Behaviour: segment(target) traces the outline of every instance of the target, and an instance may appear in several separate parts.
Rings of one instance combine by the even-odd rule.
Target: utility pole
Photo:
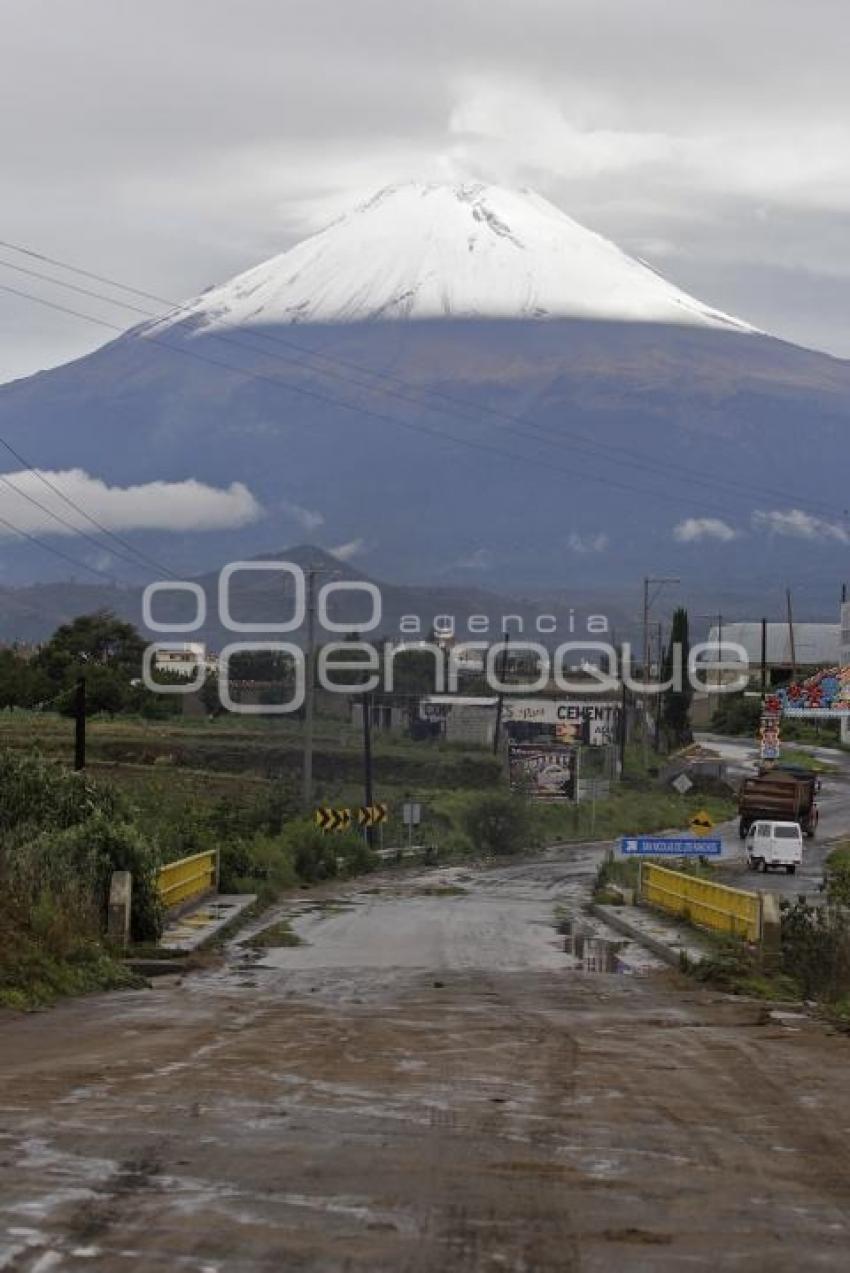
[[[307,595],[306,601],[307,617],[305,676],[304,750],[302,776],[302,803],[305,814],[310,814],[313,804],[313,751],[314,717],[315,661],[314,637],[315,617],[315,580],[317,569],[309,566],[306,571]]]
[[[665,585],[679,584],[681,579],[672,577],[644,577],[643,584],[643,667],[642,680],[645,686],[649,682],[650,640],[650,632],[649,617],[651,607]],[[643,700],[641,713],[644,766],[646,765],[648,752],[648,731],[646,693]],[[655,592],[651,595],[650,589],[655,586]]]
[[[659,693],[656,697],[655,726],[654,739],[654,749],[656,753],[660,753],[660,742],[662,707],[663,695]],[[657,629],[657,641],[659,680],[663,677],[663,643],[662,622],[658,621],[656,625]]]
[[[498,693],[493,745],[493,753],[498,754],[502,721],[504,693],[500,688]],[[509,632],[503,630],[502,639],[503,648],[500,662],[501,666],[499,678],[500,686],[504,684],[507,667],[508,649],[510,638]]]
[[[364,781],[364,795],[366,808],[370,809],[373,804],[373,776],[372,765],[371,732],[372,697],[370,693],[364,692],[362,699],[363,729]],[[367,825],[365,831],[366,841],[370,848],[373,846],[374,832],[371,826]]]
[[[786,600],[787,620],[789,633],[790,653],[792,668],[792,680],[796,683],[797,677],[797,666],[795,640],[793,621],[791,592],[790,588],[786,588]]]
[[[761,624],[761,673],[760,677],[762,694],[765,694],[767,687],[767,619],[762,617]]]
[[[86,766],[86,679],[82,676],[77,679],[75,693],[75,760],[74,767],[76,771],[84,770]]]
[[[693,617],[698,619],[707,620],[711,620],[715,623],[717,632],[717,639],[715,643],[717,651],[717,661],[720,662],[722,658],[723,634],[723,616],[720,612],[709,614],[701,614]],[[720,686],[722,682],[722,672],[718,667],[715,672],[715,684]]]
[[[622,780],[625,770],[625,765],[627,738],[627,693],[625,677],[623,676],[621,686],[621,706],[620,711],[619,734],[620,777]]]

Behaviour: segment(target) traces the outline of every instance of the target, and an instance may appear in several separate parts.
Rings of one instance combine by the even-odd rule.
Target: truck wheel
[[[796,874],[796,864],[786,864],[786,870],[787,874],[792,875]]]
[[[762,858],[761,861],[761,869],[764,874],[767,874],[769,869],[768,863],[766,859]]]

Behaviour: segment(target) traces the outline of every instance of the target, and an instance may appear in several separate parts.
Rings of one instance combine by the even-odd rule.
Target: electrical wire
[[[520,426],[523,441],[532,435],[547,444],[562,447],[565,441],[594,457],[598,455],[607,462],[644,470],[654,474],[668,473],[687,478],[692,485],[741,491],[751,495],[751,485],[726,476],[713,478],[703,472],[668,461],[650,461],[639,453],[621,445],[612,448],[574,430],[562,429],[556,432],[525,419],[482,404],[474,404],[439,390],[418,387],[390,373],[373,371],[346,360],[307,348],[279,335],[256,330],[251,333],[251,338],[290,349],[305,357],[332,363],[373,379],[385,380],[417,395],[423,392],[462,410],[499,419],[511,426]],[[165,298],[9,241],[0,240],[1,247],[131,294],[169,307],[169,315],[155,314],[129,303],[5,261],[0,261],[1,266],[158,321],[168,317],[175,318],[184,306]],[[423,406],[421,395],[414,397],[340,375],[332,370],[319,373],[374,392],[397,398],[409,404]],[[836,510],[820,502],[800,499],[799,494],[763,486],[761,493],[792,502],[796,508],[802,503],[830,516],[837,516]],[[268,355],[268,351],[246,341],[244,336],[211,332],[207,337],[245,349]],[[304,370],[303,363],[281,358],[288,365],[295,365]],[[590,480],[606,480],[592,476]]]
[[[0,284],[0,290],[46,307],[122,334],[134,335],[139,339],[239,376],[264,382],[281,389],[390,424],[395,428],[434,438],[473,450],[483,451],[523,464],[563,473],[573,479],[579,478],[633,495],[640,494],[682,505],[693,511],[692,498],[672,494],[669,489],[649,488],[619,481],[610,476],[555,464],[547,457],[536,457],[505,450],[488,442],[463,437],[413,423],[360,404],[352,403],[311,388],[284,382],[260,371],[234,365],[138,330],[129,332],[121,325],[6,284]],[[728,515],[727,510],[707,509],[701,510],[715,512],[719,515]]]
[[[0,524],[12,533],[61,559],[67,563],[107,580],[114,585],[115,581],[113,576],[104,571],[70,555],[65,553],[12,523],[0,515]]]

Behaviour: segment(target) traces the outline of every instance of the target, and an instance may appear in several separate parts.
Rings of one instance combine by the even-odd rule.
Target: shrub
[[[338,858],[342,860],[341,870],[347,875],[353,875],[366,873],[374,869],[377,864],[378,859],[363,836],[355,832],[351,832],[337,837],[335,847]]]
[[[837,1001],[850,991],[850,913],[844,907],[835,905],[813,906],[801,899],[792,904],[782,903],[781,931],[783,971],[799,983],[803,997]]]
[[[832,851],[827,858],[824,884],[829,902],[835,905],[850,907],[850,848],[844,843]]]
[[[125,804],[113,790],[98,787],[85,774],[72,772],[40,757],[7,751],[0,754],[0,789],[4,793],[0,808],[0,833],[13,830],[20,834],[22,828],[64,828],[76,825],[99,811],[111,816],[125,810]]]
[[[154,940],[161,934],[163,914],[156,887],[158,856],[134,826],[98,813],[78,825],[6,841],[3,847],[2,886],[8,900],[34,937],[54,954],[64,957],[80,940],[96,940],[104,928],[111,874],[117,870],[129,870],[133,876],[131,932],[135,940]]]
[[[742,694],[726,694],[721,697],[711,721],[711,729],[717,732],[736,735],[745,735],[756,736],[761,710],[761,699],[746,697]],[[783,724],[783,734],[785,729]]]
[[[281,836],[281,841],[291,853],[295,870],[299,878],[307,882],[316,882],[334,877],[337,873],[337,857],[341,850],[343,836],[325,834],[312,823],[306,820],[299,820],[288,823]]]
[[[222,844],[220,852],[220,887],[223,892],[258,891],[274,895],[297,882],[291,849],[283,842],[282,837],[258,833],[253,836],[228,840]]]
[[[462,828],[476,850],[486,853],[502,855],[518,853],[528,846],[532,832],[532,822],[529,802],[524,797],[508,792],[499,792],[477,795],[469,801],[462,815]]]

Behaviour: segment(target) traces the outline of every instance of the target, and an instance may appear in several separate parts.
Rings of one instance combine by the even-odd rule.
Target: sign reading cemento
[[[518,723],[537,724],[558,727],[565,740],[571,735],[578,739],[587,723],[587,741],[594,745],[614,742],[616,738],[620,704],[616,702],[590,702],[579,700],[531,698],[512,698],[506,695],[503,701],[502,720],[504,724]]]

